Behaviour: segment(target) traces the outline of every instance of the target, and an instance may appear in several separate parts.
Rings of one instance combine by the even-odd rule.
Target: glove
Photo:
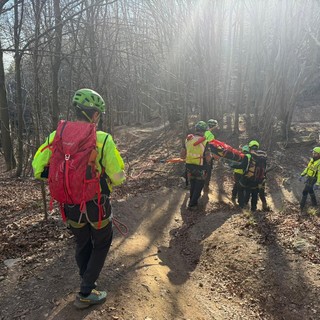
[[[301,182],[303,180],[303,176],[300,175],[298,180]]]
[[[318,185],[314,185],[313,190],[315,191],[320,189],[320,186]]]

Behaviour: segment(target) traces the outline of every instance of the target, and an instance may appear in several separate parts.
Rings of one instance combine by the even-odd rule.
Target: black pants
[[[207,171],[206,175],[205,182],[204,186],[207,187],[209,187],[210,182],[211,178],[212,171],[213,167],[214,159],[212,158],[210,162],[211,163],[207,165],[207,170],[205,171]]]
[[[251,196],[251,211],[256,211],[257,209],[257,205],[259,190],[258,188],[246,188],[245,191],[245,203],[247,204],[249,201]]]
[[[239,206],[242,208],[249,202],[251,196],[251,211],[255,211],[257,208],[257,204],[259,191],[257,182],[251,181],[245,177],[242,177],[239,182],[238,197]]]
[[[313,188],[316,181],[316,178],[312,177],[308,177],[306,182],[305,187],[302,192],[302,198],[300,204],[300,208],[303,209],[306,203],[308,195],[309,194],[311,199],[312,205],[313,206],[317,206],[317,200]]]
[[[307,196],[309,193],[311,197],[312,196],[314,195],[313,185],[306,184],[305,187],[302,192],[303,196]]]
[[[111,245],[113,236],[112,223],[110,222],[104,227],[100,229],[97,229],[90,224],[84,214],[81,219],[81,222],[86,224],[83,227],[79,228],[72,226],[70,228],[75,237],[76,243],[76,249],[75,258],[79,269],[79,273],[82,279],[80,287],[80,293],[87,296],[95,287],[95,282],[98,278],[102,269]],[[88,217],[92,223],[97,222],[99,218],[99,208],[95,202],[91,201],[87,203],[87,213]],[[65,206],[66,217],[72,221],[79,222],[80,214],[79,206]],[[108,198],[104,198],[104,213],[103,220],[108,219],[111,213],[111,207]]]
[[[205,182],[206,181],[194,178],[190,178],[190,199],[189,204],[188,206],[190,207],[198,205],[198,201],[201,195],[202,189],[204,188]]]
[[[232,191],[232,199],[235,200],[237,199],[239,186],[239,181],[242,176],[242,174],[238,173],[234,173],[234,183]]]
[[[258,195],[259,193],[259,197],[262,203],[265,204],[267,203],[265,193],[265,189],[266,188],[262,187],[260,189],[259,187]]]
[[[202,166],[187,164],[186,167],[187,168],[188,178],[190,182],[190,200],[188,206],[191,207],[196,206],[201,195],[202,190],[205,184],[205,181],[207,173],[207,168],[206,166]]]

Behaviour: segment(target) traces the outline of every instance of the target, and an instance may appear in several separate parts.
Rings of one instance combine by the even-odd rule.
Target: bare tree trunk
[[[41,113],[39,99],[40,101],[39,78],[39,56],[38,52],[39,40],[38,36],[40,32],[40,15],[42,6],[41,5],[41,0],[35,0],[34,8],[35,10],[35,41],[33,55],[33,84],[34,92],[32,96],[35,113],[35,135],[36,145],[39,146],[40,144],[40,133],[39,129],[41,121]],[[45,186],[43,181],[40,182],[41,187],[42,201],[43,199],[44,220],[46,221],[48,218],[47,203]]]
[[[225,69],[223,85],[223,93],[222,104],[222,108],[221,112],[223,117],[223,111],[229,110],[229,98],[230,94],[232,66],[233,62],[234,40],[233,31],[232,12],[229,12],[228,23],[227,27],[228,33],[228,40],[229,46],[227,46],[226,66]]]
[[[239,14],[238,18],[239,22],[239,32],[238,36],[239,40],[238,49],[239,50],[237,78],[238,84],[237,94],[236,105],[234,123],[234,133],[238,135],[239,133],[239,110],[243,109],[242,108],[243,92],[243,51],[244,50],[243,45],[243,31],[244,25],[243,27],[244,19],[244,2],[241,2],[239,10]]]
[[[21,72],[21,62],[22,54],[19,52],[20,36],[22,21],[24,1],[20,2],[16,0],[14,2],[14,16],[15,20],[14,27],[14,40],[15,54],[14,58],[15,64],[16,91],[16,103],[18,115],[18,144],[17,161],[18,161],[16,173],[17,177],[21,176],[23,167],[23,118],[22,99],[22,95]],[[21,3],[21,15],[19,20],[19,3]]]
[[[0,125],[1,133],[1,140],[2,148],[4,155],[6,166],[6,170],[11,170],[16,167],[16,164],[13,152],[12,142],[11,139],[9,125],[9,115],[7,99],[6,93],[5,82],[5,75],[3,61],[3,54],[1,45],[0,41],[0,115],[1,127]]]
[[[61,16],[60,5],[60,0],[53,0],[54,5],[55,27],[54,36],[55,34],[54,57],[53,55],[52,77],[52,126],[53,126],[52,130],[55,130],[59,120],[60,111],[58,94],[59,86],[59,73],[61,61],[61,52],[62,30]]]

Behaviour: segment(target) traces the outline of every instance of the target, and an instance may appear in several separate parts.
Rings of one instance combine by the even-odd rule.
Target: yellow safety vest
[[[203,137],[198,135],[194,135],[192,139],[188,140],[185,141],[186,149],[186,164],[203,165],[204,163],[204,154],[206,146],[208,142],[209,141],[205,140],[196,145],[199,139],[203,139]]]
[[[301,174],[301,176],[305,176],[306,175],[310,177],[315,177],[317,178],[317,182],[316,182],[319,186],[320,182],[320,159],[314,160],[313,158],[309,161],[308,165]]]

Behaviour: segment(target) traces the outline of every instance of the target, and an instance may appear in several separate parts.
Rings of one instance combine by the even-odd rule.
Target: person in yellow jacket
[[[102,131],[96,131],[96,144],[97,156],[95,160],[95,166],[100,173],[105,172],[100,178],[101,196],[100,208],[96,199],[86,202],[86,213],[84,216],[80,211],[80,205],[63,205],[67,223],[75,237],[76,243],[76,252],[75,256],[81,279],[80,290],[76,297],[75,306],[79,308],[85,308],[91,305],[105,302],[107,292],[95,290],[96,286],[96,281],[99,276],[110,248],[113,236],[111,217],[111,206],[109,200],[109,195],[112,187],[122,184],[125,180],[124,167],[124,163],[110,134]],[[96,92],[90,89],[81,89],[75,92],[73,99],[77,120],[75,121],[93,123],[97,125],[101,115],[105,110],[105,103],[102,97]],[[50,160],[52,152],[50,147],[54,140],[56,132],[55,130],[48,137],[35,154],[32,164],[35,178],[38,179],[47,179],[50,168]],[[103,207],[103,215],[100,228],[96,227],[100,215],[98,209]]]
[[[308,165],[303,171],[300,176],[299,181],[303,181],[302,180],[304,176],[306,177],[305,186],[302,192],[302,198],[300,202],[300,209],[303,210],[305,206],[307,199],[308,194],[310,195],[312,206],[317,206],[317,202],[316,197],[314,191],[319,189],[320,187],[320,147],[315,147],[313,150],[312,157],[309,162]]]
[[[213,132],[217,127],[218,129],[218,121],[213,119],[209,119],[207,122],[207,129],[204,134],[204,135],[208,142],[209,142],[215,139],[215,136]]]
[[[235,165],[233,165],[234,171],[234,185],[232,191],[232,201],[235,205],[238,198],[238,204],[239,202],[239,198],[243,208],[243,206],[245,195],[241,193],[239,196],[239,192],[244,192],[246,191],[239,187],[239,182],[243,175],[248,169],[250,161],[251,156],[250,153],[250,149],[248,145],[244,145],[242,148],[242,151],[245,155],[244,160],[238,165],[235,166],[238,167],[234,169]]]
[[[204,134],[205,137],[208,142],[209,142],[215,139],[215,136],[213,132],[217,127],[218,129],[218,121],[213,119],[209,119],[207,123],[207,129]],[[208,192],[209,190],[209,188],[211,177],[213,166],[214,158],[212,155],[210,163],[208,165],[206,178],[204,188],[204,192]]]
[[[181,153],[181,158],[184,158],[186,162],[186,168],[188,176],[190,183],[190,197],[188,205],[188,208],[193,208],[198,205],[198,201],[201,195],[204,185],[207,173],[208,165],[211,159],[211,154],[209,149],[208,142],[204,136],[204,134],[207,128],[207,124],[203,121],[199,121],[195,127],[195,134],[190,134],[185,141],[185,146]]]

